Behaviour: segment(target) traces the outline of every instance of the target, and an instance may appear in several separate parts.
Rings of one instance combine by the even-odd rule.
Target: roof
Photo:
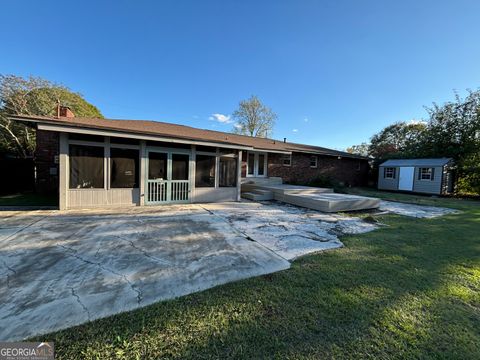
[[[388,166],[392,167],[413,166],[443,166],[449,163],[453,158],[421,158],[419,159],[391,159],[384,162],[380,166],[384,167]]]
[[[111,130],[124,133],[143,135],[164,136],[164,137],[194,141],[215,143],[219,145],[224,144],[240,146],[246,146],[261,151],[296,152],[302,152],[322,155],[337,156],[362,159],[367,159],[366,157],[341,151],[311,145],[292,143],[274,139],[253,137],[217,131],[196,128],[188,126],[164,122],[144,120],[125,120],[77,117],[51,117],[19,115],[12,115],[8,118],[19,121],[26,121],[35,122],[41,124],[49,124],[87,129],[106,130]]]

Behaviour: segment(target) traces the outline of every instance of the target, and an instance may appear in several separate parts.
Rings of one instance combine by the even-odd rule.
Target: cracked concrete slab
[[[412,204],[395,202],[391,201],[381,201],[380,204],[379,211],[383,211],[406,216],[420,218],[433,218],[446,215],[451,214],[459,213],[459,211],[454,209],[439,207],[428,206]]]
[[[0,325],[0,341],[18,340],[35,335],[58,330],[92,320],[205,289],[228,282],[287,269],[290,265],[289,261],[306,254],[342,247],[340,235],[364,233],[378,228],[378,224],[365,221],[358,217],[341,214],[324,213],[275,202],[260,203],[247,201],[239,203],[221,203],[97,210],[0,212]],[[440,216],[455,210],[382,201],[381,209],[409,216],[424,217]]]
[[[176,297],[232,281],[282,270],[290,266],[289,262],[255,242],[248,240],[241,234],[232,230],[231,225],[195,205],[129,210],[58,212],[31,212],[15,214],[0,214],[0,229],[10,229],[0,240],[0,304],[0,339],[5,341],[18,340],[31,336],[65,328],[91,320],[130,310],[162,300]]]

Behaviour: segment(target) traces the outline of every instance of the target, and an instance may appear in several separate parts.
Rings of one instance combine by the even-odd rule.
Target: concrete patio
[[[87,321],[138,308],[159,301],[173,298],[229,282],[282,270],[289,268],[291,260],[310,253],[343,247],[339,235],[369,232],[380,226],[357,217],[340,214],[329,214],[275,202],[262,203],[246,201],[239,203],[221,203],[74,211],[21,211],[0,213],[0,336],[1,341],[18,340],[80,324]],[[381,202],[380,211],[390,211],[409,216],[433,217],[447,214],[452,210],[386,202]]]

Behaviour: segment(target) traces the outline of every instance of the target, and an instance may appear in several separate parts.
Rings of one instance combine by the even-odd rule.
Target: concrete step
[[[241,195],[241,197],[247,199],[255,201],[260,201],[273,200],[273,194],[262,194],[250,192],[243,192]]]

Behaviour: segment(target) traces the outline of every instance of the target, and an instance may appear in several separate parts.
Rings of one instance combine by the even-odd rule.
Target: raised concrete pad
[[[256,191],[261,190],[267,190],[271,192],[275,200],[295,205],[325,212],[353,211],[357,210],[374,209],[379,207],[380,200],[376,198],[372,198],[354,195],[338,194],[333,192],[333,189],[312,187],[307,186],[283,184],[270,184],[267,181],[258,183],[246,183],[242,184],[242,192],[248,193],[242,197],[252,200],[264,200],[261,198],[250,195]]]
[[[380,203],[380,199],[353,195],[330,193],[316,194],[312,193],[310,194],[286,194],[279,198],[278,200],[295,205],[325,212],[331,212],[350,211],[379,208]]]

